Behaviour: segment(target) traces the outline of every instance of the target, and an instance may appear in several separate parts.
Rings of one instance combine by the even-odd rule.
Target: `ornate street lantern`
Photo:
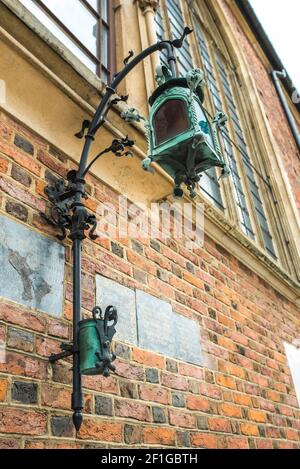
[[[159,85],[149,100],[151,107],[149,121],[145,123],[148,135],[148,153],[147,158],[143,160],[143,168],[148,170],[152,162],[157,162],[173,177],[175,184],[174,193],[175,197],[182,197],[183,193],[180,185],[184,184],[188,187],[191,197],[196,197],[195,186],[200,180],[200,173],[216,166],[222,168],[222,175],[226,175],[228,171],[222,155],[217,135],[219,127],[225,124],[227,118],[225,114],[219,112],[210,123],[206,112],[202,105],[204,100],[204,76],[200,69],[191,70],[185,78],[174,78],[169,70],[165,65],[160,65],[157,70],[156,80]]]

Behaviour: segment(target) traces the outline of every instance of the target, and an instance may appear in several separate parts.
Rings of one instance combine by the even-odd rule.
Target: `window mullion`
[[[217,183],[220,191],[222,204],[215,199],[213,199],[215,204],[216,205],[223,210],[227,210],[229,219],[237,221],[237,213],[231,208],[235,206],[232,202],[228,204],[228,194],[231,194],[227,187],[227,181],[223,180],[222,184]],[[199,66],[205,73],[206,69],[202,57],[199,45],[198,44],[196,30],[196,23],[197,19],[191,17],[190,13],[188,12],[192,24],[194,29],[194,35],[195,39],[194,44],[194,62],[198,68]],[[212,116],[215,112],[212,96],[208,91],[209,89],[207,84],[205,92],[205,99],[204,103],[206,111]],[[202,176],[202,183],[203,183],[204,178],[208,178],[213,177],[218,181],[222,171],[218,168],[212,168],[209,173],[205,172]],[[209,194],[206,194],[211,198],[213,197]],[[202,185],[200,180],[200,187]]]
[[[228,140],[224,145],[230,145],[230,151],[232,152],[237,170],[237,176],[239,179],[239,183],[235,183],[235,189],[238,193],[238,203],[243,204],[242,212],[242,224],[246,224],[247,230],[247,234],[254,239],[260,246],[264,248],[263,238],[261,233],[258,229],[259,224],[256,215],[254,204],[249,192],[249,188],[247,183],[247,179],[241,159],[240,153],[237,150]],[[216,53],[213,40],[209,42],[212,60],[216,73],[216,77],[223,105],[223,108],[229,119],[226,126],[230,139],[236,143],[236,135],[232,120],[230,117],[231,113],[229,107],[228,98],[226,97],[219,67],[216,58]],[[242,194],[238,189],[238,184],[241,184]],[[248,221],[248,216],[250,221],[250,227]],[[236,178],[235,174],[233,174],[233,178]]]

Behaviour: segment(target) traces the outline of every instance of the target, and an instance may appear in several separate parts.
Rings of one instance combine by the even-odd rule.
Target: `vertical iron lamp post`
[[[106,87],[106,91],[91,121],[84,120],[81,131],[75,135],[79,138],[86,137],[78,169],[70,171],[67,176],[67,181],[60,180],[53,186],[46,186],[45,192],[51,203],[51,216],[46,218],[48,222],[62,230],[62,234],[58,238],[62,240],[67,236],[72,240],[73,256],[73,344],[61,344],[62,352],[48,357],[51,362],[73,355],[73,391],[72,396],[73,422],[77,432],[81,427],[83,402],[81,374],[107,376],[116,369],[112,363],[115,357],[111,350],[111,341],[115,331],[114,327],[117,321],[117,311],[112,305],[108,306],[103,315],[99,306],[93,309],[93,318],[82,320],[81,313],[81,244],[87,235],[92,239],[96,239],[95,231],[97,224],[95,215],[90,214],[83,203],[87,196],[85,189],[85,176],[95,161],[105,153],[112,152],[117,156],[130,155],[134,142],[127,137],[113,140],[111,146],[100,152],[88,164],[88,159],[96,133],[104,123],[107,114],[111,107],[119,101],[127,101],[128,96],[113,97],[119,84],[134,67],[154,52],[165,50],[169,67],[161,66],[157,74],[158,88],[150,100],[153,110],[146,127],[149,152],[143,163],[144,169],[148,170],[152,161],[156,161],[172,174],[175,182],[175,195],[182,196],[180,185],[185,183],[193,197],[195,184],[199,179],[199,173],[212,166],[225,167],[217,141],[213,126],[223,125],[226,116],[218,116],[217,120],[210,126],[202,108],[203,94],[201,90],[203,76],[199,70],[191,71],[185,80],[176,77],[176,60],[173,53],[173,48],[181,48],[185,37],[193,31],[186,27],[181,37],[172,41],[161,41],[147,48],[135,57],[132,50],[124,61],[124,69],[115,75],[110,85]],[[133,108],[121,115],[127,122],[138,121],[143,119]],[[164,118],[170,133],[163,134]],[[171,159],[172,149],[177,148],[174,160]],[[173,125],[172,118],[178,120],[178,125]]]

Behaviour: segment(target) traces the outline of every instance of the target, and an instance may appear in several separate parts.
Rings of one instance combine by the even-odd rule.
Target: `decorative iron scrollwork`
[[[95,365],[99,370],[99,373],[106,377],[110,376],[110,371],[115,371],[115,367],[112,363],[116,358],[115,354],[111,352],[110,348],[112,339],[116,331],[114,326],[116,325],[117,321],[117,312],[116,308],[110,305],[106,309],[103,318],[102,312],[100,307],[95,307],[93,310],[93,316],[96,323],[96,327],[100,343],[101,352],[99,351],[96,352],[96,356],[98,360]]]
[[[94,240],[98,237],[95,233],[97,226],[96,217],[87,210],[82,203],[76,204],[75,202],[76,188],[76,171],[70,171],[67,176],[68,181],[60,180],[56,182],[53,186],[47,186],[44,191],[52,204],[49,217],[41,214],[44,219],[50,224],[58,228],[62,231],[62,235],[56,235],[59,240],[65,239],[67,235],[67,231],[69,231],[69,236],[72,240],[76,238],[85,239],[85,231],[90,229],[89,233],[89,237]],[[83,198],[87,198],[86,192],[82,190],[81,195]]]

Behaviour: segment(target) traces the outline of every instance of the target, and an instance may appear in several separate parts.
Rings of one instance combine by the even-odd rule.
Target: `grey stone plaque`
[[[175,358],[191,363],[199,365],[203,364],[202,355],[200,341],[200,329],[198,324],[193,320],[185,317],[174,312],[174,322],[173,320],[174,328],[174,337],[176,345],[175,350]]]
[[[173,323],[174,319],[174,316],[171,305],[165,301],[164,301],[153,296],[137,289],[136,294],[137,322],[138,324],[138,345],[142,348],[144,348],[170,356],[175,356],[174,327]]]
[[[63,246],[56,242],[4,216],[0,216],[0,296],[15,301],[28,307],[42,311],[57,317],[62,314],[63,304],[63,294],[65,251]]]
[[[112,305],[116,307],[118,311],[118,322],[116,326],[117,332],[115,336],[116,340],[127,342],[134,345],[137,345],[137,331],[136,320],[135,297],[135,291],[114,281],[98,275],[96,277],[96,304],[101,307],[102,311],[104,312],[106,307]]]

